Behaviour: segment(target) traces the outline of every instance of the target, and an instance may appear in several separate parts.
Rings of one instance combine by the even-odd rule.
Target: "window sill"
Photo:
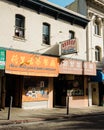
[[[13,36],[13,40],[21,41],[25,42],[27,40],[25,38],[16,36]]]
[[[95,61],[95,63],[101,63],[101,61]]]
[[[95,37],[103,38],[102,37],[101,35],[94,34]]]
[[[48,47],[52,45],[48,44],[42,43],[41,45],[43,46],[47,46]]]

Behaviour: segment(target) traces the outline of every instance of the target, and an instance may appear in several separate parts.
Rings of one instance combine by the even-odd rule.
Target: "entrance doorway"
[[[67,91],[66,84],[65,80],[57,78],[55,78],[54,81],[54,107],[58,107],[56,106],[61,107],[59,106],[63,107],[66,106],[66,99]]]
[[[92,86],[92,105],[99,105],[99,87],[97,83],[93,83]]]
[[[21,80],[21,76],[15,75],[11,75],[7,74],[6,77],[6,93],[5,102],[5,106],[8,107],[10,103],[10,99],[12,95],[13,99],[12,106],[15,107],[21,107],[22,98],[21,100],[22,95],[22,91]]]
[[[102,82],[100,83],[99,84],[99,104],[100,106],[104,106],[104,83]]]

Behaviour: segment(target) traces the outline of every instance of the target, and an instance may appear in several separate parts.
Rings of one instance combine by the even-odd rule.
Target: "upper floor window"
[[[69,39],[74,39],[75,37],[75,32],[73,31],[69,31]]]
[[[42,32],[43,36],[43,43],[49,45],[50,45],[50,25],[47,23],[43,23],[43,34]]]
[[[25,17],[21,15],[17,14],[15,16],[15,36],[19,37],[20,38],[24,38],[25,36]]]
[[[101,51],[100,47],[96,46],[95,49],[95,59],[96,61],[100,61],[101,55]]]
[[[94,26],[94,33],[98,35],[101,35],[101,30],[100,21],[96,20],[95,19]]]

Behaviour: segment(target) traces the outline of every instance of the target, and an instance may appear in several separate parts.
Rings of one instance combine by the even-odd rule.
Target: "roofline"
[[[65,20],[66,21],[72,24],[75,24],[80,26],[84,28],[86,27],[89,21],[88,19],[81,15],[79,15],[79,14],[65,8],[63,8],[54,4],[51,3],[51,2],[40,0],[14,0],[16,1],[12,0],[8,0],[6,1],[10,1],[17,4],[18,7],[24,6],[33,9],[31,10],[36,10],[39,14],[42,13],[47,14],[54,17],[56,20],[59,19]]]

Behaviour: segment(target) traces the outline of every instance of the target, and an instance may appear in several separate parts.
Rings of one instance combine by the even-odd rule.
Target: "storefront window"
[[[24,87],[23,100],[26,101],[36,101],[39,100],[37,101],[47,100],[48,98],[48,78],[34,77],[25,77],[24,80]]]
[[[83,96],[84,94],[84,85],[83,81],[84,81],[82,76],[75,76],[74,80],[69,81],[71,80],[67,81],[67,90],[70,96]]]

